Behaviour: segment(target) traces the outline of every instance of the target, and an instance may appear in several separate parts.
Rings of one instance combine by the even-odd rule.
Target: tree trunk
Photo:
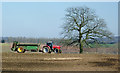
[[[80,24],[79,31],[79,45],[80,53],[79,51],[80,55],[83,51],[83,46],[81,45],[83,45],[81,41],[82,39],[81,40],[82,36],[81,31],[81,25],[83,24]]]
[[[81,41],[79,44],[80,53],[79,51],[80,55],[83,51],[83,45]]]
[[[83,51],[83,45],[81,40],[83,39],[81,39],[82,37],[81,33],[79,33],[79,46],[80,52],[78,53],[82,53]]]

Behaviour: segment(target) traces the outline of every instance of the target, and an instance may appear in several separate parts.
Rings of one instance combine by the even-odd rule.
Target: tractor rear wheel
[[[43,53],[49,53],[49,47],[43,47]]]
[[[59,53],[59,49],[57,48],[55,48],[54,51],[54,53]]]
[[[18,53],[24,53],[25,51],[23,47],[18,47],[17,50]]]

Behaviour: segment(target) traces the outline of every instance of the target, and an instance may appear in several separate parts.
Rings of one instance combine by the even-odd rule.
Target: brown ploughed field
[[[118,55],[108,54],[101,54],[89,53],[87,54],[88,53],[78,54],[68,54],[64,53],[60,54],[56,54],[54,53],[48,54],[37,52],[27,52],[23,53],[11,52],[10,49],[10,47],[3,46],[2,49],[3,50],[2,53],[2,71],[117,71],[119,67],[118,66]],[[7,51],[8,49],[9,51]]]

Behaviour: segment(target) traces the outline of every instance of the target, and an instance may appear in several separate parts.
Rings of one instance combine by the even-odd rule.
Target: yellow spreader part
[[[21,52],[22,52],[23,49],[22,48],[18,48],[18,51]]]

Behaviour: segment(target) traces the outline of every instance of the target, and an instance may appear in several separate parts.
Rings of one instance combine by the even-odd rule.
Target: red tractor
[[[52,41],[48,41],[50,42],[47,42],[45,46],[43,46],[43,48],[39,51],[42,51],[44,53],[52,53],[50,52],[58,53],[62,53],[61,46],[53,45]]]

